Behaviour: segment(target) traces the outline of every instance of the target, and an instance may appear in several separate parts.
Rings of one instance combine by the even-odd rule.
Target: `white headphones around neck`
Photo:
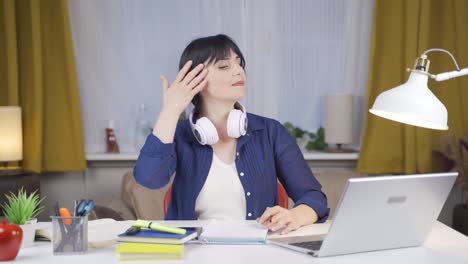
[[[217,131],[213,123],[206,117],[202,117],[197,120],[195,124],[193,122],[194,108],[190,114],[189,119],[190,125],[193,133],[198,142],[202,145],[212,145],[216,143],[219,139]],[[246,134],[248,123],[246,112],[244,107],[239,103],[236,105],[240,106],[240,110],[236,109],[231,110],[228,116],[227,125],[227,130],[228,136],[234,138],[238,138]]]

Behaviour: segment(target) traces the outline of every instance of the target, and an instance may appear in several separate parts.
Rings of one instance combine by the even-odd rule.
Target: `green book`
[[[119,260],[171,260],[182,259],[184,250],[184,244],[162,244],[140,243],[121,243],[116,246],[116,250],[117,256]]]

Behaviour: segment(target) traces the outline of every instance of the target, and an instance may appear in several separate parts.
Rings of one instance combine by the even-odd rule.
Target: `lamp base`
[[[0,167],[0,177],[3,176],[15,175],[25,172],[19,167],[9,167],[3,168],[5,167]]]
[[[0,174],[1,176],[6,175],[15,175],[21,172],[22,172],[22,168],[19,166],[9,166],[9,162],[1,162],[0,165]],[[14,164],[16,164],[15,162]]]
[[[327,149],[327,152],[332,153],[355,153],[356,151],[352,149],[347,149],[344,148],[340,149]]]
[[[352,153],[356,152],[355,150],[348,148],[342,148],[342,144],[335,144],[338,146],[335,148],[329,148],[328,147],[327,152],[332,153]]]

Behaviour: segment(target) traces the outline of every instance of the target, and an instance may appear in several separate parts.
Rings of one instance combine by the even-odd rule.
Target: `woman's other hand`
[[[278,206],[267,208],[261,217],[257,219],[257,223],[258,222],[270,230],[275,231],[284,228],[281,232],[281,234],[286,234],[292,231],[297,229],[302,226],[315,223],[319,219],[315,211],[307,205],[301,204],[294,208],[288,209]]]

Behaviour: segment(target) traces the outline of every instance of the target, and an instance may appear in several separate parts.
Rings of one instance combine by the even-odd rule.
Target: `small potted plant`
[[[285,122],[283,125],[288,131],[291,136],[296,140],[296,142],[302,150],[313,151],[324,151],[328,146],[325,142],[325,132],[323,127],[319,128],[316,133],[309,132],[293,125],[293,124],[289,122]]]
[[[8,221],[8,222],[16,224],[20,226],[23,231],[23,241],[21,247],[26,247],[32,245],[34,241],[35,229],[37,221],[37,215],[42,212],[44,208],[41,204],[44,198],[40,199],[39,195],[36,190],[28,195],[22,187],[17,194],[10,192],[10,195],[5,195],[7,200],[3,207],[3,213]]]

